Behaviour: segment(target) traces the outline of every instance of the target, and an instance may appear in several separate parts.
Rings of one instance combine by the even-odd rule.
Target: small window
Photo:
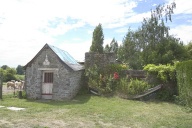
[[[44,83],[53,83],[53,73],[51,72],[45,72],[44,75]]]

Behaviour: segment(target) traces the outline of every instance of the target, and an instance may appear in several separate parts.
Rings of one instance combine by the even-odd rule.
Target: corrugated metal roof
[[[84,67],[78,63],[77,62],[69,53],[63,50],[51,45],[47,44],[57,55],[61,60],[74,70],[75,70],[75,71],[84,69]]]

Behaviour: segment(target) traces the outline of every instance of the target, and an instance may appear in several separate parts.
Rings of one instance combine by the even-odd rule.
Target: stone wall
[[[51,70],[53,73],[53,84],[52,99],[55,100],[67,100],[73,98],[77,93],[80,87],[80,81],[82,73],[82,71],[74,71],[67,65],[63,63],[59,60],[57,55],[49,48],[41,51],[41,53],[39,53],[35,59],[33,59],[32,63],[26,67],[26,69],[25,76],[26,74],[25,81],[27,82],[25,82],[27,98],[32,99],[41,99],[42,97],[41,92],[42,94],[42,90],[43,72],[46,70]],[[45,62],[46,54],[50,63],[49,65],[43,65],[44,60]]]
[[[143,70],[124,70],[123,73],[129,78],[138,78],[138,79],[142,78],[146,78],[147,76],[146,72]]]
[[[85,69],[86,69],[90,67],[94,66],[94,64],[95,64],[100,67],[104,67],[109,64],[114,63],[116,63],[116,55],[113,53],[105,53],[101,54],[92,52],[89,52],[85,53]]]

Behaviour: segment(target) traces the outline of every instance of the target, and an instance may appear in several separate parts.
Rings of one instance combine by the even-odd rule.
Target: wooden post
[[[1,73],[0,76],[0,99],[2,99],[2,91],[3,81],[3,77]]]

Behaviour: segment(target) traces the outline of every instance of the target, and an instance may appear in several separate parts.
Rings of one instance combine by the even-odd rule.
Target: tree
[[[18,65],[16,69],[17,73],[17,74],[22,75],[24,74],[23,67],[24,66]]]
[[[116,38],[113,38],[110,44],[110,52],[112,52],[117,53],[118,49],[118,42],[114,39]]]
[[[130,68],[137,69],[142,68],[142,66],[149,64],[162,64],[173,63],[173,61],[180,60],[184,60],[187,58],[187,54],[182,42],[178,39],[170,35],[169,36],[169,32],[170,28],[165,25],[164,20],[163,14],[165,14],[165,18],[167,23],[167,19],[171,21],[171,14],[173,14],[173,10],[176,6],[174,2],[172,4],[165,6],[160,6],[162,5],[157,6],[156,10],[152,10],[151,13],[151,17],[149,18],[144,18],[142,24],[142,26],[135,31],[134,32],[129,29],[128,33],[127,34],[123,40],[123,44],[120,47],[118,51],[118,57],[121,61],[126,62],[128,63]]]
[[[185,47],[188,53],[189,59],[192,59],[192,41],[190,41]]]
[[[104,49],[105,54],[106,53],[110,53],[110,47],[107,43]]]
[[[94,30],[92,40],[92,44],[90,48],[90,52],[104,53],[103,52],[103,46],[104,38],[102,26],[100,23]]]
[[[116,38],[113,38],[110,44],[110,46],[107,44],[105,47],[104,51],[107,53],[116,53],[117,55],[118,47],[118,42],[114,39]]]
[[[122,45],[119,46],[118,52],[117,57],[118,55],[118,60],[124,63],[128,63],[129,67],[133,69],[140,69],[141,67],[141,63],[139,57],[140,59],[139,55],[140,57],[140,50],[141,52],[139,45],[137,43],[137,34],[133,31],[130,29],[128,29],[128,32],[124,38],[122,42]]]
[[[6,65],[4,65],[0,67],[4,70],[5,70],[10,67]]]
[[[8,81],[12,80],[16,80],[15,74],[16,76],[16,70],[13,68],[7,68],[4,73],[4,77],[3,77],[5,82]]]

